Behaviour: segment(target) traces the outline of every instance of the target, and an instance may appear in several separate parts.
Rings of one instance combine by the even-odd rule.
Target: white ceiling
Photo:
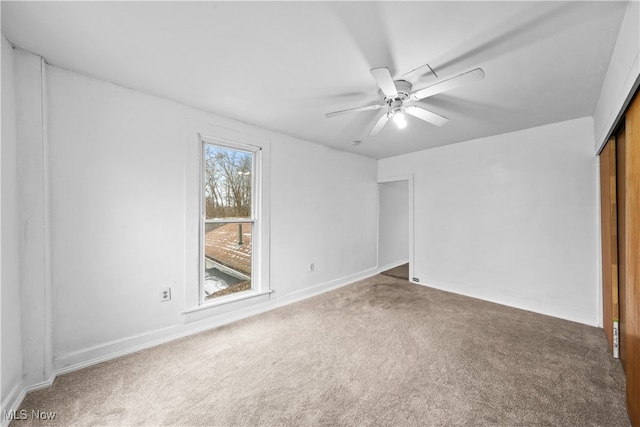
[[[2,34],[15,45],[41,55],[51,64],[324,145],[377,158],[381,158],[593,114],[627,3],[619,2],[281,2],[2,2]],[[408,126],[400,131],[390,123],[375,137],[366,136],[382,110],[357,113],[326,119],[324,113],[379,102],[378,88],[368,69],[375,67],[389,67],[395,78],[428,62],[440,79],[421,69],[407,77],[416,89],[479,66],[485,70],[485,79],[421,101],[424,107],[451,119],[445,126],[437,127],[410,117]],[[361,145],[351,146],[352,140],[362,140]]]

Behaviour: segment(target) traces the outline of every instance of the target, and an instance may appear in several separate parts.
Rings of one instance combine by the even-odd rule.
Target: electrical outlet
[[[310,263],[309,266],[309,271],[312,272],[313,272],[315,268],[315,264],[314,263]]]
[[[171,299],[171,288],[169,287],[164,287],[166,288],[161,288],[160,295],[160,302],[164,302],[172,300]]]

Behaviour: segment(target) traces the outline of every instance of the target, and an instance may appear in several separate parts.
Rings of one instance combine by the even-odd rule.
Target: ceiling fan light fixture
[[[403,112],[399,110],[395,110],[392,115],[393,119],[394,122],[399,129],[402,129],[406,127],[407,123],[405,116]]]
[[[396,124],[400,124],[402,122],[406,122],[406,119],[404,115],[405,114],[400,111],[394,111],[393,114],[393,119]]]

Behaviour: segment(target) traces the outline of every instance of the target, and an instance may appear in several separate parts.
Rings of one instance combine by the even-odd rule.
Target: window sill
[[[274,290],[253,290],[232,295],[221,297],[214,300],[208,301],[200,305],[194,307],[190,307],[183,310],[181,314],[187,314],[209,309],[231,303],[244,300],[261,296],[271,294]]]

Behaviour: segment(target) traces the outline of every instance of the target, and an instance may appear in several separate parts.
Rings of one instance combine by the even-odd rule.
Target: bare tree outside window
[[[251,187],[252,153],[229,149],[206,144],[205,149],[205,186],[206,208],[206,218],[247,218],[251,216]]]

